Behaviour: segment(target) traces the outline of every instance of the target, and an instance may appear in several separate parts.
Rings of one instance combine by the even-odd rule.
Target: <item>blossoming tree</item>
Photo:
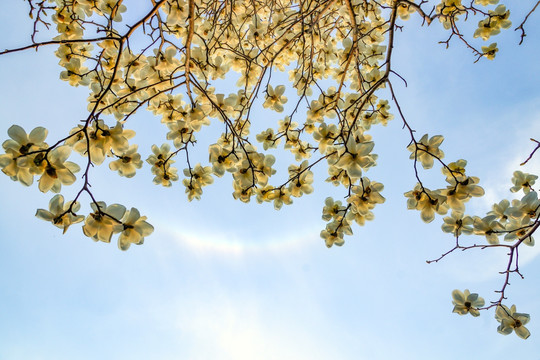
[[[498,298],[488,304],[482,298],[468,290],[453,290],[454,313],[478,316],[480,312],[494,307],[500,333],[527,338],[529,315],[516,312],[515,304],[507,308],[505,291],[512,276],[520,276],[518,254],[522,246],[534,246],[533,234],[540,225],[540,201],[534,187],[537,175],[515,171],[510,192],[522,192],[522,199],[502,200],[483,216],[466,215],[466,204],[471,198],[485,195],[478,178],[466,173],[466,160],[444,161],[441,135],[418,137],[410,122],[403,115],[392,83],[403,80],[392,68],[395,33],[411,17],[419,17],[425,26],[440,24],[449,32],[443,44],[458,43],[470,50],[472,61],[493,60],[498,52],[497,43],[483,43],[511,26],[510,11],[496,0],[352,0],[282,1],[148,0],[146,12],[132,23],[122,19],[129,2],[120,0],[28,0],[33,27],[29,45],[0,51],[0,56],[53,45],[61,67],[60,79],[89,89],[86,119],[62,133],[49,136],[47,129],[38,126],[29,132],[16,124],[9,128],[0,161],[3,173],[29,187],[36,180],[39,191],[53,193],[48,210],[38,209],[36,216],[66,231],[72,224],[83,223],[82,232],[95,241],[109,242],[116,235],[121,250],[141,244],[154,230],[137,209],[103,202],[97,189],[91,191],[92,167],[107,163],[110,170],[130,179],[145,165],[137,144],[130,143],[136,133],[129,129],[130,118],[144,107],[160,118],[168,131],[166,139],[156,139],[157,144],[143,151],[156,185],[168,187],[180,180],[189,201],[199,198],[216,177],[232,176],[233,197],[243,202],[273,203],[276,210],[313,191],[313,169],[319,167],[328,172],[327,181],[343,189],[344,202],[327,197],[322,210],[322,219],[328,223],[320,234],[327,247],[343,245],[354,224],[361,225],[374,218],[372,209],[385,201],[382,183],[367,178],[364,171],[376,165],[377,157],[369,131],[372,126],[385,125],[397,115],[410,137],[409,150],[417,186],[405,194],[408,209],[419,210],[422,221],[429,222],[442,215],[442,231],[455,238],[455,246],[433,262],[457,250],[501,248],[508,250],[508,261]],[[253,135],[250,130],[253,109],[262,103],[262,107],[274,112],[277,126]],[[274,180],[276,158],[270,152],[279,147],[295,155],[285,179]],[[435,166],[442,168],[442,187],[436,190],[425,187],[418,168],[430,169]],[[209,126],[221,128],[221,134],[207,150],[197,146],[196,137]],[[516,28],[524,41],[527,23],[540,2],[533,3]],[[190,152],[209,151],[208,164],[192,164]],[[61,195],[62,185],[79,187],[75,197],[68,201]],[[216,84],[233,77],[239,80],[225,92],[216,90]],[[479,24],[472,34],[462,32],[463,23],[474,19]],[[91,214],[80,214],[83,198],[92,206]],[[38,32],[49,28],[56,35],[43,41]],[[533,140],[529,160],[540,146],[538,140]],[[292,102],[292,111],[285,111],[284,104]],[[279,84],[284,75],[288,73],[288,83]],[[383,88],[390,99],[380,98]],[[183,168],[179,175],[175,162]]]

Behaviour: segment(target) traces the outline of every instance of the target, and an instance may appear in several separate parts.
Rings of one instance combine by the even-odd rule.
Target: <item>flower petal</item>
[[[43,142],[47,136],[48,132],[46,128],[40,127],[36,127],[30,132],[29,137],[30,142],[34,143],[34,144]]]
[[[516,333],[519,337],[523,339],[527,339],[530,335],[530,333],[528,329],[524,326],[519,326],[514,329]]]
[[[8,135],[19,144],[22,145],[27,143],[28,142],[28,138],[26,133],[23,128],[17,125],[12,125],[8,130]]]

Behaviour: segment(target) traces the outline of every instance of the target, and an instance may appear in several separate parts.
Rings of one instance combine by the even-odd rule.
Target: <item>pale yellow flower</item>
[[[78,86],[80,85],[87,86],[90,82],[88,75],[89,69],[81,65],[81,59],[77,57],[72,57],[69,62],[64,65],[66,70],[60,73],[60,80],[68,81],[71,86]]]
[[[351,206],[351,210],[353,213],[357,213],[361,215],[367,215],[377,204],[381,204],[385,202],[385,198],[379,193],[384,189],[384,185],[375,181],[371,181],[366,177],[360,178],[360,185],[351,187],[352,195],[346,200]]]
[[[526,194],[530,191],[532,187],[535,183],[535,180],[539,177],[536,175],[525,173],[521,171],[514,171],[512,179],[512,183],[515,185],[509,190],[512,192],[516,192],[522,189]]]
[[[280,208],[284,205],[282,204],[289,205],[293,203],[293,201],[291,198],[291,194],[289,190],[285,188],[279,188],[274,196],[274,209],[277,210],[282,209]]]
[[[289,189],[290,192],[293,197],[299,197],[305,194],[309,194],[313,192],[313,186],[311,185],[313,182],[313,173],[310,171],[305,171],[294,180],[290,182]]]
[[[275,88],[268,84],[266,101],[262,104],[264,108],[270,108],[278,112],[283,112],[284,109],[283,104],[287,103],[287,98],[283,95],[285,91],[285,85],[280,85]]]
[[[122,224],[118,224],[114,225],[114,232],[121,232],[118,241],[118,247],[122,250],[127,250],[131,244],[141,245],[144,241],[144,238],[152,233],[154,229],[153,226],[146,222],[147,216],[140,216],[139,211],[135,208],[131,208],[131,210],[126,212],[122,220]]]
[[[141,168],[143,163],[140,155],[137,151],[139,145],[131,145],[127,150],[119,154],[116,154],[119,158],[109,164],[109,168],[114,171],[118,171],[120,176],[124,176],[128,178],[135,176],[136,170]]]
[[[39,190],[43,192],[48,192],[49,190],[58,193],[61,189],[61,185],[70,185],[74,183],[76,179],[74,174],[80,170],[80,167],[76,164],[67,160],[71,152],[71,148],[68,146],[60,146],[49,153],[45,159],[41,160],[40,164],[36,164],[43,172],[39,182]]]
[[[113,204],[108,206],[103,202],[98,202],[99,208],[95,203],[91,203],[91,206],[94,211],[93,213],[89,214],[85,221],[85,224],[82,228],[84,234],[96,241],[102,241],[108,243],[110,242],[114,230],[114,226],[119,224],[127,209],[123,205]]]
[[[376,156],[370,154],[375,144],[371,141],[361,142],[356,142],[355,137],[350,136],[345,147],[340,149],[340,156],[338,162],[334,165],[337,167],[346,170],[349,177],[353,179],[361,178],[363,169],[367,169],[375,165]]]
[[[426,133],[416,144],[414,143],[410,144],[407,149],[412,152],[409,159],[415,159],[421,162],[424,169],[428,169],[432,168],[435,158],[442,159],[444,156],[444,154],[439,148],[444,139],[443,136],[439,135],[434,136],[428,139],[428,135]]]
[[[456,211],[452,211],[451,216],[443,218],[444,223],[441,227],[443,232],[451,233],[455,236],[459,236],[462,234],[470,234],[474,231],[472,227],[473,221],[470,216],[465,216],[461,213]]]
[[[350,225],[347,223],[346,219],[342,218],[339,222],[335,221],[328,223],[325,229],[321,231],[320,236],[325,241],[325,245],[329,248],[334,245],[338,246],[342,246],[344,243],[343,235],[346,233],[351,236],[352,232],[350,229]]]
[[[484,6],[492,5],[497,4],[499,0],[475,0],[474,2],[477,4]]]
[[[275,136],[277,135],[274,135],[274,131],[272,128],[268,128],[268,129],[262,132],[256,136],[256,140],[261,143],[263,144],[264,151],[270,148],[276,148],[279,143],[280,143],[280,139]]]
[[[171,167],[168,163],[161,167],[157,168],[153,168],[153,173],[155,176],[153,182],[157,185],[161,185],[166,187],[170,187],[173,181],[176,181],[180,178],[177,174],[178,169],[174,167]]]
[[[496,57],[495,56],[499,49],[497,47],[497,43],[493,43],[488,46],[482,46],[481,49],[484,57],[485,57],[490,60],[492,60]]]
[[[6,153],[0,156],[0,166],[3,172],[13,180],[18,181],[29,187],[33,182],[33,174],[31,170],[34,160],[43,157],[43,153],[33,153],[36,151],[46,149],[47,145],[44,141],[47,135],[47,130],[42,127],[38,127],[32,130],[28,135],[23,128],[17,125],[12,125],[8,130],[8,135],[12,138],[5,141],[2,145]],[[23,161],[18,160],[23,158],[27,159]]]
[[[516,313],[516,306],[512,305],[510,309],[504,305],[499,305],[496,310],[495,317],[500,324],[497,329],[499,333],[507,335],[515,331],[516,335],[523,339],[527,339],[530,335],[529,330],[525,326],[530,320],[530,315],[523,313]]]
[[[499,238],[500,232],[504,230],[504,227],[497,221],[495,215],[489,215],[483,218],[478,217],[474,217],[473,221],[474,229],[474,234],[479,235],[484,235],[489,244],[494,245],[499,243]]]
[[[237,164],[239,159],[237,155],[226,147],[216,143],[209,147],[209,160],[212,164],[213,175],[214,174],[219,177],[223,176],[226,170],[232,173],[237,171]]]
[[[420,211],[422,220],[427,223],[433,221],[435,217],[435,213],[442,215],[446,214],[448,210],[448,206],[445,202],[445,197],[437,193],[439,192],[432,191],[426,188],[422,189],[421,185],[417,184],[413,190],[403,194],[408,198],[407,203],[407,209],[415,209]]]
[[[334,199],[328,196],[325,200],[325,206],[323,207],[322,218],[323,220],[328,221],[332,219],[339,221],[343,218],[343,213],[345,213],[345,207],[343,206],[341,201],[334,201]]]
[[[478,27],[473,36],[475,37],[480,37],[484,40],[488,40],[491,36],[499,34],[501,29],[508,29],[511,25],[511,21],[509,20],[510,12],[504,5],[500,5],[494,10],[489,10],[487,17],[478,23]]]
[[[476,317],[480,315],[479,308],[483,307],[485,303],[484,299],[480,297],[475,293],[470,293],[468,289],[467,289],[462,292],[459,290],[455,290],[452,292],[453,304],[454,305],[453,312],[462,315],[469,313],[473,316]]]
[[[447,167],[441,167],[442,172],[446,177],[446,181],[453,184],[456,181],[462,181],[466,179],[465,168],[467,164],[466,160],[461,159],[454,162],[450,162],[452,163],[447,164]]]
[[[163,173],[164,171],[163,167],[173,164],[175,161],[171,158],[172,154],[170,151],[170,144],[165,143],[160,147],[154,144],[151,148],[153,153],[145,160],[148,164],[152,165],[151,172],[154,174],[159,173]]]
[[[69,202],[64,205],[64,199],[62,195],[58,194],[49,201],[49,211],[42,209],[38,209],[36,213],[36,217],[50,222],[55,226],[63,229],[63,233],[65,233],[70,225],[84,220],[84,216],[80,215],[76,215],[76,213],[80,208],[80,204],[77,202]]]

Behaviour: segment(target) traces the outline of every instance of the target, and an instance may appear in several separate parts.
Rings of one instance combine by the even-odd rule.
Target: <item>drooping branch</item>
[[[526,35],[526,33],[524,27],[524,26],[527,21],[529,17],[537,8],[540,4],[540,0],[534,5],[534,6],[527,14],[519,26],[515,28],[515,31],[521,31],[520,40],[519,44],[520,46],[523,42]]]

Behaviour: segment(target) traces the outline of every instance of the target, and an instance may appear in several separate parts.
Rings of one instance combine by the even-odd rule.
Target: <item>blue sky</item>
[[[325,196],[340,194],[332,186],[318,181],[314,193],[277,212],[271,206],[238,203],[232,197],[231,179],[224,177],[205,189],[202,200],[188,203],[181,184],[165,189],[153,186],[148,168],[142,168],[134,179],[121,178],[104,166],[95,169],[91,182],[97,198],[138,208],[156,228],[145,244],[121,253],[114,244],[95,243],[85,237],[77,224],[66,233],[34,217],[36,208],[47,208],[51,194],[41,194],[35,185],[29,189],[0,175],[3,204],[0,208],[0,359],[122,359],[428,359],[537,357],[540,332],[540,300],[538,247],[523,249],[521,267],[525,280],[514,278],[508,292],[508,304],[531,314],[530,337],[526,342],[513,335],[498,335],[493,312],[483,312],[479,319],[452,314],[451,290],[469,288],[489,301],[497,298],[493,291],[501,287],[506,258],[502,252],[490,250],[457,253],[436,264],[425,264],[451,247],[453,239],[440,231],[440,218],[425,226],[416,212],[407,211],[403,193],[415,186],[414,174],[407,149],[408,137],[397,117],[387,127],[372,129],[379,165],[365,173],[371,179],[384,183],[386,202],[375,209],[376,220],[355,231],[342,248],[327,249],[318,234],[325,224],[320,217]],[[487,196],[469,203],[469,214],[481,215],[508,193],[512,173],[534,147],[528,138],[540,136],[539,44],[540,28],[535,13],[528,24],[525,44],[518,47],[519,35],[510,29],[497,37],[500,50],[495,61],[477,62],[463,46],[455,41],[448,50],[436,42],[445,38],[438,23],[422,29],[413,20],[398,34],[393,68],[408,80],[407,89],[394,80],[405,115],[419,134],[445,134],[443,146],[448,161],[467,158],[469,175],[479,176]],[[3,141],[8,128],[15,123],[29,130],[39,125],[49,128],[49,139],[59,138],[86,115],[86,89],[75,89],[58,79],[59,69],[52,47],[0,57],[0,134]],[[24,2],[11,2],[0,16],[1,49],[27,43],[31,27]],[[140,151],[145,159],[152,143],[162,144],[166,131],[150,113],[144,112],[128,123],[136,132]],[[440,185],[442,181],[436,169],[426,174],[427,183]],[[520,170],[539,173],[540,162],[538,157]],[[67,199],[75,193],[74,186],[62,192]],[[315,177],[327,177],[322,166]],[[526,8],[514,10],[517,20]],[[202,150],[200,160],[205,162],[207,155]]]

